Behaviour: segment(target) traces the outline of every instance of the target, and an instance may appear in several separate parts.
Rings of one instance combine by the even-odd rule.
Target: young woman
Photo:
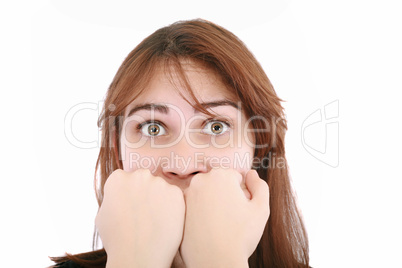
[[[100,236],[104,248],[92,252],[55,258],[56,267],[309,267],[307,235],[291,189],[284,147],[286,124],[281,104],[269,80],[260,65],[242,42],[226,29],[204,20],[180,21],[158,30],[136,47],[123,62],[109,88],[98,124],[102,127],[102,146],[98,157],[95,183],[99,208],[96,220],[97,232],[94,237]]]

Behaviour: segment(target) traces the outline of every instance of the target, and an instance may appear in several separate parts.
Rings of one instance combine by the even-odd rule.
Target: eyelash
[[[165,130],[166,130],[166,126],[161,122],[156,120],[148,120],[150,121],[146,121],[138,125],[137,128],[138,131],[141,131],[143,127],[149,124],[150,125],[158,125],[164,129]],[[151,137],[158,137],[157,135],[153,136],[154,135],[149,135],[142,133],[143,135]]]
[[[204,134],[217,136],[222,135],[227,132],[227,130],[231,129],[232,128],[232,124],[228,121],[224,119],[220,118],[210,118],[212,119],[208,119],[203,125],[203,131],[207,125],[211,123],[221,123],[225,125],[226,125],[227,129],[225,132],[217,134],[212,134],[203,132]]]
[[[207,125],[211,123],[221,123],[225,125],[226,125],[227,129],[225,132],[217,134],[214,134],[206,133],[202,131],[203,134],[209,135],[213,135],[217,136],[222,135],[227,132],[227,130],[231,129],[232,128],[232,124],[227,120],[220,118],[210,118],[212,119],[208,119],[203,123],[202,127],[203,131]],[[150,120],[142,123],[137,126],[137,130],[139,131],[143,130],[141,129],[148,124],[152,125],[152,124],[161,126],[164,130],[166,130],[166,126],[161,122],[156,120]],[[142,133],[145,135],[151,137],[158,137],[158,135],[152,136],[154,135],[149,135]]]

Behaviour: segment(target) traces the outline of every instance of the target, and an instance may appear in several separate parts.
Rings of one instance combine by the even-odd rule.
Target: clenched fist
[[[240,173],[232,169],[213,169],[208,173],[197,174],[193,177],[190,186],[185,192],[186,214],[184,235],[180,250],[184,262],[188,268],[199,267],[248,267],[248,258],[254,251],[260,240],[269,216],[269,191],[267,183],[260,179],[256,171],[252,170],[247,173],[245,179],[245,184],[251,196],[247,198],[241,186],[243,178]]]
[[[120,170],[114,171],[107,180],[104,189],[104,196],[102,204],[96,218],[96,225],[108,257],[107,267],[170,267],[174,257],[178,250],[182,239],[185,213],[185,205],[182,191],[178,187],[168,184],[162,177],[153,176],[149,170],[141,169],[130,173]]]

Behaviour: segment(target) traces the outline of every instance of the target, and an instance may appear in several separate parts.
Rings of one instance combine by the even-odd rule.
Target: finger
[[[248,200],[251,200],[251,195],[245,184],[242,184],[241,187],[245,196]]]
[[[251,200],[265,198],[263,199],[269,198],[269,189],[267,183],[260,178],[256,170],[251,170],[246,174],[245,183],[247,188],[251,195]]]

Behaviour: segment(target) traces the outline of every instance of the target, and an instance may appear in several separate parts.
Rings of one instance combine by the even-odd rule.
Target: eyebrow
[[[150,110],[148,111],[154,110],[164,114],[168,114],[169,110],[169,108],[164,104],[157,104],[151,103],[147,103],[137,106],[136,106],[132,109],[129,112],[127,117],[128,117],[140,110]]]
[[[239,104],[238,106],[235,102],[228,100],[221,100],[219,101],[214,101],[210,102],[200,103],[202,107],[204,107],[206,109],[215,107],[220,106],[231,106],[239,110],[240,110]]]
[[[164,114],[168,114],[170,110],[168,106],[164,104],[147,103],[136,106],[130,110],[127,117],[128,117],[137,112],[141,110],[149,110],[149,111],[153,110]],[[201,106],[206,109],[221,106],[231,106],[239,110],[240,110],[240,107],[235,102],[228,100],[218,100],[220,101],[215,101],[200,103]]]

